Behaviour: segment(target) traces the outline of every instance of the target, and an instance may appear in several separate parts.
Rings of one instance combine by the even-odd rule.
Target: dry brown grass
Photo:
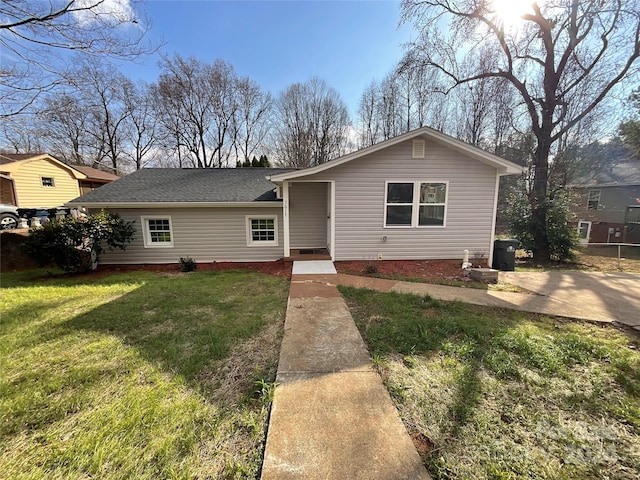
[[[282,335],[282,323],[274,323],[266,326],[255,336],[236,345],[225,359],[214,362],[198,377],[198,381],[206,385],[213,391],[212,400],[227,405],[236,404],[242,400],[245,392],[250,391],[254,386],[254,382],[264,376],[274,378],[277,365]],[[267,370],[256,370],[256,365],[267,366]]]

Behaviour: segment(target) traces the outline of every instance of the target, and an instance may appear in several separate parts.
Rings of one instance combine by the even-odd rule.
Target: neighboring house
[[[577,220],[577,227],[581,243],[640,243],[640,163],[622,163],[613,166],[609,171],[583,177],[574,182],[571,187],[577,194],[576,202],[572,210]]]
[[[321,165],[301,170],[248,168],[228,169],[143,169],[74,200],[68,205],[111,210],[136,223],[137,237],[126,250],[102,254],[101,263],[141,264],[146,263],[175,263],[182,257],[190,256],[198,262],[225,261],[267,261],[290,257],[304,258],[304,254],[324,252],[333,260],[403,259],[461,259],[466,248],[473,255],[480,252],[491,261],[499,179],[501,175],[521,173],[521,167],[437,131],[424,127]]]
[[[2,181],[2,203],[9,203],[22,208],[51,208],[61,206],[80,195],[100,186],[119,178],[118,176],[103,172],[90,167],[68,165],[47,154],[0,154],[0,173]]]

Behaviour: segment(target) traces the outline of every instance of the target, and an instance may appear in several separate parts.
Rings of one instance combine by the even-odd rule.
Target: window
[[[169,217],[142,217],[144,246],[148,248],[153,247],[173,247],[173,240],[171,218]]]
[[[385,206],[385,227],[418,227],[445,226],[445,219],[448,182],[419,182],[387,182]]]
[[[278,245],[277,230],[277,216],[246,216],[247,228],[247,246],[255,246]]]
[[[630,225],[640,225],[640,206],[627,206],[625,214],[625,224]]]
[[[41,177],[41,182],[43,187],[55,187],[54,178],[52,177]]]
[[[590,190],[588,193],[588,200],[587,209],[590,210],[597,210],[599,209],[600,201],[600,194],[601,194],[600,190]]]
[[[413,197],[414,183],[410,183],[387,183],[386,226],[412,226]]]
[[[423,226],[444,226],[444,219],[446,200],[446,183],[420,183],[420,200],[418,225]]]

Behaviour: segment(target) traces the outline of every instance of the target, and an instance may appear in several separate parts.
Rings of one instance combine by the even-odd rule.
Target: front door
[[[578,223],[578,229],[579,243],[585,245],[589,243],[590,233],[592,222],[588,221],[580,220]]]
[[[327,248],[327,201],[327,182],[292,182],[289,189],[290,235],[290,248],[297,249],[304,249]]]

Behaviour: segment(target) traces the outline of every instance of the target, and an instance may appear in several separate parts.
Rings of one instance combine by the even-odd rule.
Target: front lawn
[[[525,479],[636,479],[640,468],[640,340],[611,327],[572,322],[521,312],[437,301],[426,297],[340,287],[387,387],[433,479]]]
[[[0,477],[16,479],[134,478],[138,479],[195,478],[254,478],[260,469],[269,403],[272,395],[288,289],[287,280],[251,272],[228,271],[181,274],[137,272],[70,278],[32,278],[33,272],[2,275],[0,341]]]

